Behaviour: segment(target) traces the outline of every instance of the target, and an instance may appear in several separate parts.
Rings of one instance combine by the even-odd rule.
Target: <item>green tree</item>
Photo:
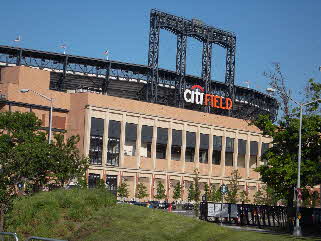
[[[118,196],[121,198],[128,198],[129,195],[128,184],[125,181],[121,182],[121,183],[117,189]]]
[[[182,190],[182,186],[181,186],[180,182],[176,182],[178,183],[174,186],[173,195],[173,199],[176,200],[180,199],[181,197]]]
[[[246,203],[245,204],[250,202],[249,198],[248,194],[249,195],[248,191],[242,190],[239,194],[239,199],[242,203]]]
[[[266,165],[259,166],[256,170],[261,174],[261,180],[274,190],[274,196],[286,200],[288,206],[293,206],[293,191],[297,184],[298,160],[299,126],[299,115],[297,105],[294,109],[291,104],[291,91],[287,88],[285,79],[279,64],[274,64],[275,70],[269,73],[265,73],[265,76],[269,78],[271,87],[276,90],[275,96],[279,101],[282,115],[275,125],[268,116],[261,116],[253,122],[264,134],[273,138],[273,147],[263,154],[262,159],[267,160]],[[320,163],[321,157],[321,140],[320,136],[321,130],[321,106],[319,102],[315,102],[306,106],[305,105],[302,122],[302,139],[301,178],[301,186],[304,187],[318,185],[321,181],[321,167]],[[311,78],[307,83],[305,94],[305,103],[321,98],[321,83],[317,83]]]
[[[194,200],[195,194],[194,184],[192,183],[191,183],[188,190],[188,202],[190,202]]]
[[[254,204],[259,205],[263,205],[265,204],[265,200],[264,193],[260,190],[259,190],[254,194],[253,198],[254,198],[253,200]]]
[[[211,186],[210,198],[208,199],[213,202],[221,202],[222,200],[222,195],[220,189],[216,189],[215,185],[213,183]]]
[[[166,196],[166,191],[163,184],[161,184],[163,183],[159,181],[157,184],[156,195],[153,196],[158,200],[164,199]]]
[[[231,174],[228,187],[229,189],[227,193],[227,195],[225,199],[228,203],[237,203],[238,201],[238,188],[239,180],[241,177],[238,171],[239,170],[234,170]]]
[[[8,209],[13,197],[17,196],[17,185],[20,184],[31,183],[36,191],[37,190],[48,182],[49,178],[48,176],[51,165],[49,154],[50,154],[50,147],[47,142],[45,133],[39,130],[41,122],[37,118],[34,113],[6,112],[1,112],[0,115],[0,187],[0,231],[3,230],[4,214]]]
[[[201,193],[199,181],[200,180],[199,173],[199,172],[196,168],[194,171],[193,181],[194,187],[194,195],[193,200],[198,204],[200,200],[200,197]]]
[[[141,199],[142,199],[148,196],[147,189],[147,187],[143,184],[145,183],[138,183],[136,189],[136,198]]]
[[[206,182],[204,185],[204,194],[206,195],[207,199],[210,197],[210,193],[211,191],[209,186]]]
[[[77,144],[80,140],[79,136],[73,136],[69,137],[65,142],[65,138],[63,134],[54,134],[54,141],[51,150],[51,155],[53,159],[52,162],[52,171],[51,175],[53,175],[55,179],[58,186],[62,187],[67,184],[74,179],[80,178],[84,176],[87,169],[89,165],[89,160],[80,154],[78,147],[77,149]]]

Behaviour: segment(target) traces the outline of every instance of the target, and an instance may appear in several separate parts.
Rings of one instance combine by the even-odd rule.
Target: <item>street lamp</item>
[[[52,129],[52,120],[53,104],[53,100],[55,99],[51,98],[50,98],[46,96],[31,89],[20,89],[20,92],[23,93],[33,92],[35,94],[42,97],[47,100],[50,101],[50,109],[49,126],[49,134],[48,141],[49,145],[51,143]]]
[[[300,121],[299,128],[299,138],[298,157],[298,170],[297,187],[297,191],[299,191],[300,187],[300,178],[301,160],[301,151],[302,145],[301,140],[302,134],[302,125],[303,107],[316,102],[321,101],[321,98],[316,100],[305,103],[300,103],[294,100],[289,96],[287,97],[290,99],[300,107],[300,116],[299,123]],[[296,225],[294,229],[293,234],[296,236],[302,236],[302,233],[300,225],[298,216],[299,212],[300,204],[298,199],[297,197],[296,208]],[[267,88],[267,92],[274,93],[276,90],[272,88]]]

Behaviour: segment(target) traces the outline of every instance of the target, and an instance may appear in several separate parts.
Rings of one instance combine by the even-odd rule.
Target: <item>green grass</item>
[[[187,241],[217,240],[236,241],[244,240],[251,241],[306,240],[310,239],[296,239],[289,235],[277,235],[253,232],[237,231],[221,227],[217,225],[167,212],[124,204],[122,205],[115,205],[115,200],[103,190],[61,190],[50,193],[41,193],[28,198],[24,198],[15,202],[13,210],[8,216],[6,223],[7,225],[7,231],[13,231],[26,236],[33,235],[64,239],[72,241],[102,241],[109,240],[144,241],[173,240],[178,241],[182,240]]]

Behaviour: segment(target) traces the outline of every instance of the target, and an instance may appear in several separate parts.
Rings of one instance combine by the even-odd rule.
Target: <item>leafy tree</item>
[[[275,125],[268,116],[260,116],[254,123],[264,134],[273,138],[273,147],[264,153],[262,158],[267,160],[267,164],[261,166],[256,169],[261,175],[261,180],[274,190],[274,195],[280,199],[285,199],[288,206],[293,206],[293,191],[297,184],[298,158],[299,126],[299,116],[297,112],[298,108],[292,108],[289,101],[291,92],[287,90],[286,86],[278,81],[278,75],[275,76],[271,75],[275,85],[273,88],[277,89],[277,95],[282,97],[281,108],[283,111],[283,116]],[[305,107],[303,116],[302,125],[302,147],[301,170],[301,187],[311,186],[312,187],[321,183],[321,166],[320,162],[321,158],[321,140],[320,136],[321,130],[321,119],[319,103],[314,103]],[[308,101],[314,100],[321,97],[321,83],[317,83],[313,80],[309,80],[309,87],[306,96]],[[279,74],[283,75],[278,68]]]
[[[163,184],[161,184],[163,183],[159,181],[157,184],[156,195],[154,197],[158,200],[164,199],[166,196],[166,191]]]
[[[181,186],[180,182],[176,182],[178,183],[174,186],[173,195],[173,199],[176,200],[180,199],[181,197],[182,190],[182,186]]]
[[[138,183],[136,189],[136,198],[141,199],[142,199],[148,196],[147,189],[147,187],[143,184],[145,183]]]
[[[208,199],[210,195],[210,191],[211,191],[209,186],[206,182],[204,185],[204,194],[206,195],[207,199]]]
[[[254,196],[254,201],[253,199],[254,204],[259,205],[263,205],[265,204],[265,200],[264,193],[260,190],[259,190],[254,194],[253,198]]]
[[[243,191],[240,192],[239,197],[239,198],[242,203],[246,203],[245,204],[250,202],[249,198],[248,194],[249,195],[248,191],[243,190]]]
[[[127,183],[123,181],[122,183],[121,181],[121,183],[117,189],[118,196],[121,198],[128,198],[129,194],[128,185]]]
[[[210,196],[209,200],[215,202],[221,202],[222,200],[222,195],[220,189],[216,189],[215,185],[211,185],[211,189]]]
[[[230,203],[237,203],[238,201],[238,188],[239,180],[241,177],[237,169],[232,172],[232,174],[229,181],[229,186],[228,184],[229,189],[227,193],[226,201]]]
[[[188,201],[190,202],[194,200],[195,194],[194,184],[192,183],[191,183],[188,190]]]
[[[201,192],[199,182],[200,178],[199,177],[199,172],[196,168],[194,171],[193,181],[194,185],[194,195],[193,200],[197,203],[199,203],[200,199]]]
[[[55,140],[51,149],[51,155],[53,159],[52,166],[52,174],[55,178],[58,185],[62,187],[67,184],[73,179],[83,177],[89,165],[89,160],[80,154],[79,150],[76,146],[80,139],[78,135],[69,137],[65,142],[63,134],[55,134],[54,137]]]

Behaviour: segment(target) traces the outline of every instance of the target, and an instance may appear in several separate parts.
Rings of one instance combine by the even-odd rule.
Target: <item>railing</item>
[[[0,232],[0,241],[19,241],[19,239],[17,233],[7,232]],[[41,237],[32,236],[28,238],[27,237],[26,241],[34,241],[32,240],[39,241],[68,241],[66,240],[61,240],[49,238]]]

